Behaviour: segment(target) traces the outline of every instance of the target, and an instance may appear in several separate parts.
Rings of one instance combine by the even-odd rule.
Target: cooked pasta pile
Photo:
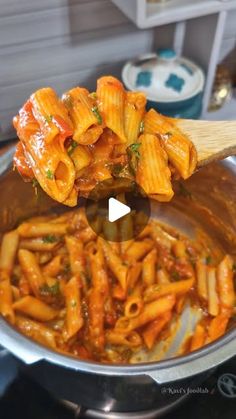
[[[60,100],[52,88],[43,88],[33,93],[14,119],[13,123],[20,141],[17,147],[14,159],[15,164],[24,179],[32,181],[34,185],[38,182],[45,192],[55,200],[69,206],[75,206],[79,196],[87,196],[96,183],[114,177],[126,177],[134,179],[150,197],[159,201],[168,201],[174,196],[171,181],[173,177],[188,178],[196,168],[197,156],[195,148],[191,141],[176,127],[172,119],[162,116],[152,109],[146,113],[146,98],[144,94],[139,92],[126,92],[121,82],[112,76],[104,76],[97,80],[97,91],[92,93],[81,87],[75,87],[64,94]]]
[[[165,341],[171,333],[171,323],[179,317],[186,303],[198,307],[202,314],[183,351],[187,352],[195,350],[219,337],[224,333],[233,314],[235,297],[233,285],[233,271],[235,266],[231,257],[227,255],[218,257],[204,244],[199,242],[192,242],[167,226],[162,226],[152,219],[136,239],[120,242],[110,242],[96,236],[87,223],[84,208],[59,215],[31,218],[3,236],[0,257],[0,313],[13,325],[24,334],[46,346],[64,353],[69,353],[81,359],[112,363],[132,363],[135,356],[140,350],[150,351],[159,341]],[[135,229],[133,214],[119,220],[118,232],[122,232],[125,227]],[[101,225],[100,229],[108,227]]]

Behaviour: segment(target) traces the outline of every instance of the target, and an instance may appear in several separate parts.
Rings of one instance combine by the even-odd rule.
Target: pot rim
[[[211,343],[204,346],[198,350],[194,351],[189,354],[154,362],[131,364],[104,364],[79,359],[70,355],[65,355],[55,351],[32,340],[18,331],[4,319],[0,317],[0,328],[1,344],[16,356],[28,364],[32,364],[41,361],[47,361],[56,365],[77,371],[111,376],[112,375],[119,376],[124,375],[131,376],[147,374],[159,382],[164,382],[161,372],[168,372],[166,381],[172,381],[203,372],[216,366],[235,355],[236,329],[229,330],[225,335]],[[198,361],[198,365],[197,370],[191,367],[190,363]],[[181,369],[172,376],[171,371],[176,367]],[[207,356],[207,364],[203,361]],[[186,372],[183,368],[188,367]]]
[[[82,360],[67,354],[62,354],[44,346],[32,340],[18,331],[2,317],[0,317],[0,330],[1,344],[12,353],[26,363],[31,364],[44,360],[55,365],[82,372],[112,376],[123,376],[148,375],[153,378],[156,382],[161,383],[169,382],[189,377],[210,369],[232,357],[236,354],[235,348],[236,338],[236,329],[229,330],[226,334],[215,341],[189,354],[154,362],[133,364],[104,364]],[[0,176],[4,174],[10,166],[15,147],[14,145],[6,154],[0,157]],[[229,157],[224,164],[226,167],[231,163],[236,166],[236,158]]]

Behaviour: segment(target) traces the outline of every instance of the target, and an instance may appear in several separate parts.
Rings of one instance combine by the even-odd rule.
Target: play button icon
[[[110,222],[114,222],[131,212],[131,211],[130,207],[122,203],[116,199],[114,198],[109,198],[108,205],[108,219]]]
[[[148,223],[150,215],[150,203],[148,198],[140,186],[135,182],[127,178],[112,178],[98,183],[90,193],[85,204],[86,217],[90,226],[96,234],[109,241],[117,242],[130,240],[138,236]]]

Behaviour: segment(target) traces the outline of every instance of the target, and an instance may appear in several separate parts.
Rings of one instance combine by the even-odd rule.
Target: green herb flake
[[[39,184],[39,183],[37,179],[35,177],[32,181],[32,185],[35,189]]]
[[[212,257],[209,255],[208,255],[205,260],[205,261],[207,265],[211,264],[212,260]]]
[[[52,171],[49,169],[46,171],[46,175],[47,179],[53,180],[54,179],[54,175]]]
[[[51,121],[52,123],[53,116],[52,115],[49,115],[45,116],[45,121],[49,124]]]
[[[141,146],[141,143],[135,143],[131,144],[128,148],[137,158],[141,158],[140,157],[139,147]]]
[[[43,240],[44,243],[53,243],[57,242],[57,237],[56,237],[53,235],[46,235],[48,236],[44,236],[42,240]]]
[[[39,289],[41,295],[47,295],[58,296],[56,295],[60,294],[60,288],[59,281],[58,281],[54,283],[56,284],[50,286],[47,284],[42,285]]]
[[[142,120],[140,124],[140,128],[139,131],[141,135],[144,131],[144,121]]]
[[[77,306],[77,302],[74,300],[72,300],[70,304],[72,308],[75,308]]]
[[[91,92],[88,96],[91,98],[96,100],[97,98],[97,96],[96,92]]]
[[[71,156],[71,155],[75,149],[78,145],[78,144],[77,142],[73,140],[70,145],[68,149],[67,150],[69,156]]]
[[[97,119],[99,124],[101,125],[102,123],[102,119],[101,114],[100,114],[97,106],[93,106],[95,107],[91,107],[93,108],[91,109],[94,114],[95,115]]]
[[[137,171],[138,161],[140,157],[139,146],[140,148],[141,143],[134,143],[129,146],[128,146],[126,150],[128,158],[130,174],[131,173],[134,177]]]
[[[232,266],[232,269],[235,274],[236,272],[236,263],[234,262]]]
[[[178,272],[177,271],[173,271],[171,275],[173,279],[177,281],[180,280],[180,276]]]
[[[170,132],[168,132],[163,135],[164,139],[168,140],[168,139],[172,137],[174,135]]]
[[[188,190],[183,184],[184,183],[179,182],[179,195],[181,195],[187,198],[188,198],[192,199],[192,195]]]

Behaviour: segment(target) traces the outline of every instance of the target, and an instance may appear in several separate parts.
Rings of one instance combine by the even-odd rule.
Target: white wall
[[[236,11],[232,11],[234,12],[230,12],[227,18],[225,27],[224,38],[221,47],[219,60],[220,62],[224,62],[230,69],[235,75],[236,73]]]

